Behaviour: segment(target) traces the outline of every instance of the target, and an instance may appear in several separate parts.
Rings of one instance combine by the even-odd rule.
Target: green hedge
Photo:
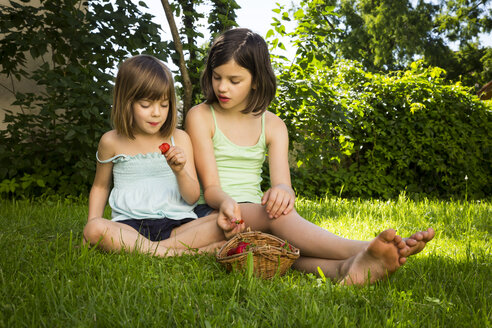
[[[391,198],[406,190],[408,194],[418,194],[441,198],[481,198],[490,196],[492,171],[491,154],[491,103],[480,102],[468,89],[456,84],[451,85],[443,80],[444,72],[438,68],[423,68],[418,62],[413,64],[410,70],[387,75],[367,73],[355,62],[340,61],[330,68],[323,67],[311,68],[310,74],[294,67],[280,75],[280,91],[273,108],[287,124],[291,138],[293,185],[298,193],[309,196],[322,196],[332,194],[354,197]]]

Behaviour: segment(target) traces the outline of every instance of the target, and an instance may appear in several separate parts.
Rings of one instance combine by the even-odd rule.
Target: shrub
[[[367,73],[356,62],[338,61],[330,69],[321,65],[309,67],[310,73],[306,75],[303,69],[294,67],[280,75],[279,94],[273,108],[288,126],[294,158],[293,165],[293,185],[300,194],[311,196],[323,196],[327,194],[341,194],[353,197],[375,197],[390,198],[398,196],[404,189],[410,194],[422,194],[435,197],[460,197],[481,198],[491,194],[491,105],[478,100],[469,90],[458,84],[449,84],[443,80],[444,72],[438,68],[425,68],[418,62],[411,65],[411,70],[391,73],[386,75]]]

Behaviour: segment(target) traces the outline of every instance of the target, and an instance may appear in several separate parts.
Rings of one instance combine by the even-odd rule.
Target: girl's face
[[[135,134],[143,134],[152,135],[158,133],[165,122],[167,118],[169,110],[169,101],[166,99],[157,101],[142,99],[133,102],[133,114]]]
[[[247,69],[237,64],[233,59],[228,62],[213,69],[212,76],[212,83],[213,89],[218,101],[219,105],[222,109],[240,111],[246,108],[250,92],[252,88],[252,75]]]

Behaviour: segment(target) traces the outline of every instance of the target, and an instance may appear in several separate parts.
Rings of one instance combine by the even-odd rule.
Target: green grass
[[[329,230],[349,238],[370,239],[386,227],[395,227],[403,237],[430,225],[436,229],[436,237],[422,253],[409,259],[406,265],[386,281],[367,287],[343,287],[317,277],[292,271],[271,281],[251,279],[240,273],[226,273],[213,257],[201,255],[162,259],[136,254],[110,254],[82,246],[82,229],[86,221],[87,207],[85,203],[66,201],[0,201],[0,327],[283,327],[491,327],[491,242],[492,207],[490,202],[466,202],[410,201],[403,196],[395,202],[330,199],[315,202],[303,199],[298,200],[298,210],[304,217]]]

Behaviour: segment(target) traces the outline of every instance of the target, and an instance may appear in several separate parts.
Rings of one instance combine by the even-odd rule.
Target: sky
[[[237,22],[239,26],[248,28],[264,37],[271,28],[272,18],[274,14],[272,10],[277,7],[276,3],[277,3],[285,7],[285,9],[292,7],[292,3],[296,4],[300,3],[300,0],[235,0],[241,8],[236,10]],[[148,12],[155,16],[154,21],[155,23],[160,25],[164,31],[162,39],[171,40],[172,38],[162,5],[160,0],[147,0],[146,3],[149,8]],[[205,36],[205,40],[209,40],[210,37],[206,28],[202,31]],[[289,48],[288,53],[284,54],[289,58],[289,52],[293,54],[293,50]],[[203,23],[203,25],[207,26],[206,17]],[[140,0],[132,0],[137,3]],[[288,47],[287,43],[284,44]]]
[[[291,7],[291,3],[297,4],[301,1],[295,0],[235,0],[242,8],[236,11],[237,18],[237,22],[240,27],[246,27],[263,36],[264,37],[269,29],[271,29],[272,17],[275,13],[271,11],[278,6],[275,4],[277,3],[283,6],[287,9]]]
[[[241,27],[246,27],[263,36],[265,36],[267,32],[271,27],[272,17],[273,14],[272,9],[277,8],[276,2],[290,9],[290,3],[299,3],[299,0],[235,0],[241,8],[236,10],[237,22]],[[155,16],[156,16],[155,22],[163,27],[165,31],[169,31],[163,8],[160,0],[147,0],[146,3],[149,8],[149,12]],[[170,33],[167,32],[166,38],[171,38]],[[134,0],[135,4],[140,0]]]

